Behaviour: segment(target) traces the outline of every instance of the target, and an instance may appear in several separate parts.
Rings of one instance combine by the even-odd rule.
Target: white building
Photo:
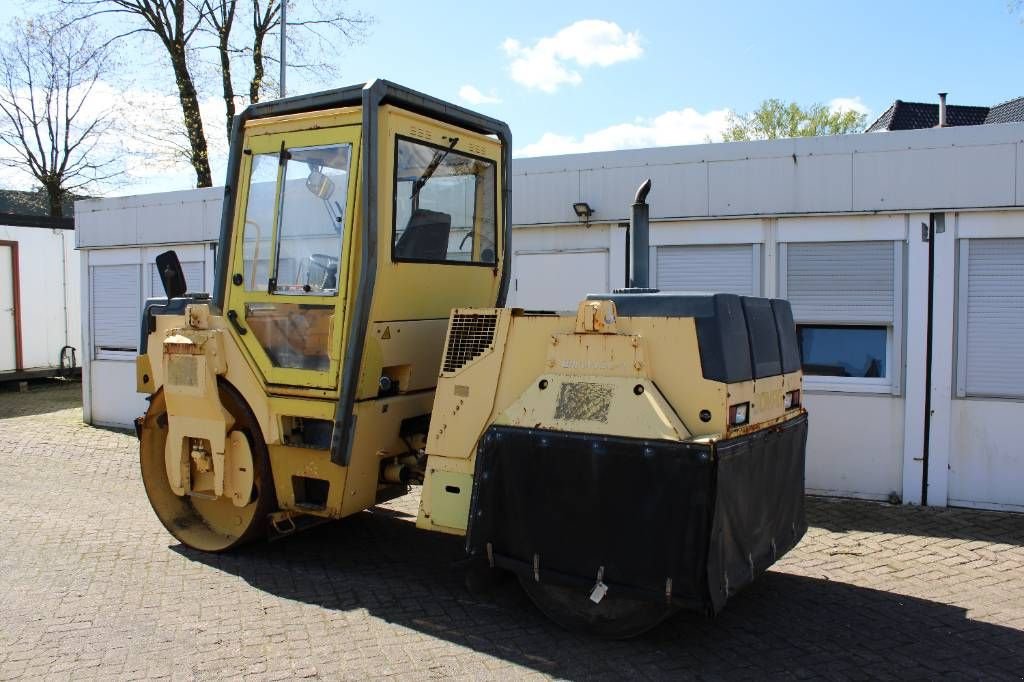
[[[1024,204],[1024,123],[819,138],[707,145],[524,159],[513,162],[511,306],[571,309],[584,294],[623,286],[627,251],[625,223],[634,192],[643,179],[651,178],[651,280],[662,290],[711,290],[789,298],[800,328],[806,369],[805,402],[811,414],[806,487],[810,492],[881,500],[896,496],[907,502],[1024,510],[1024,454],[1013,427],[1024,415]],[[114,351],[87,340],[87,420],[125,424],[140,412],[130,360],[137,336],[138,304],[154,287],[144,269],[169,242],[186,243],[181,260],[202,264],[208,287],[219,214],[219,189],[78,204],[78,225],[93,290],[114,275],[98,268],[121,265],[131,297],[108,295],[136,334]],[[86,328],[104,327],[109,308],[93,307]],[[575,202],[586,202],[594,211],[587,223],[575,216]]]
[[[73,221],[26,215],[0,215],[0,381],[25,379],[70,372],[81,361],[79,290],[79,257],[74,250]]]
[[[82,282],[81,309],[89,313],[82,318],[83,364],[83,412],[86,423],[130,428],[134,419],[146,410],[144,395],[135,392],[135,362],[141,330],[141,308],[147,298],[165,295],[155,267],[155,255],[172,248],[178,253],[191,291],[212,291],[216,242],[218,238],[223,188],[209,188],[140,196],[84,200],[76,203],[77,245],[81,252]]]

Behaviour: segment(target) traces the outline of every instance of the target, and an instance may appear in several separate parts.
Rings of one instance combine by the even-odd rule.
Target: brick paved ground
[[[605,643],[562,632],[535,611],[514,582],[501,583],[488,595],[470,595],[450,561],[459,553],[458,541],[414,531],[408,501],[271,544],[261,544],[230,555],[206,556],[183,549],[166,534],[149,509],[138,475],[134,436],[82,425],[77,385],[38,388],[25,395],[0,389],[0,680],[23,678],[300,678],[355,679],[389,677],[501,679],[531,677],[598,678],[648,677],[699,678],[1019,678],[1024,671],[1024,516],[954,510],[932,510],[818,499],[808,502],[812,528],[801,545],[713,620],[683,613],[637,641]]]

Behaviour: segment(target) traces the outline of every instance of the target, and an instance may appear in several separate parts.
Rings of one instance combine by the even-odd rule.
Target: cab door
[[[271,132],[247,136],[242,160],[239,205],[236,212],[225,314],[267,384],[324,389],[337,388],[344,327],[343,323],[353,219],[356,199],[360,127],[354,125],[288,132]]]

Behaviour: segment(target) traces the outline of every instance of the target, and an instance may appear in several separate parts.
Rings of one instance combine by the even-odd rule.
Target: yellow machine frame
[[[508,168],[512,141],[506,125],[382,80],[370,85],[250,106],[235,122],[214,295],[186,294],[176,256],[159,267],[169,298],[146,302],[137,389],[149,395],[150,408],[137,422],[144,485],[157,516],[177,539],[205,551],[223,551],[268,531],[285,534],[314,521],[347,517],[423,484],[417,527],[465,537],[468,557],[515,572],[534,601],[558,622],[610,636],[636,635],[682,605],[714,611],[798,542],[804,533],[803,474],[807,419],[799,400],[802,380],[795,328],[788,302],[724,294],[663,294],[640,286],[589,296],[572,315],[503,308],[509,280]],[[266,216],[266,195],[249,196],[255,158],[278,155],[273,208],[266,227],[248,216],[250,201]],[[269,230],[266,289],[254,286],[260,259],[246,252],[248,225]],[[290,244],[306,265],[278,289],[284,221],[299,235]],[[286,216],[284,201],[292,161],[315,198]],[[633,221],[646,241],[648,181],[637,193]],[[345,176],[344,208],[322,169]],[[424,202],[419,190],[446,174]],[[313,251],[337,241],[338,254]],[[314,264],[324,276],[311,283]]]

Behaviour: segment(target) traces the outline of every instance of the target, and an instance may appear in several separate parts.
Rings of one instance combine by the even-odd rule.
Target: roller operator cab
[[[150,408],[137,420],[144,485],[157,516],[178,541],[202,551],[222,551],[267,534],[287,534],[317,521],[348,516],[422,485],[418,527],[466,537],[466,554],[480,567],[513,571],[542,611],[566,626],[612,637],[637,635],[682,606],[713,612],[799,541],[806,528],[802,501],[806,426],[794,325],[787,302],[764,299],[632,290],[590,295],[573,314],[533,313],[503,307],[509,276],[508,167],[511,137],[505,124],[382,80],[372,84],[250,106],[234,123],[214,294],[189,293],[173,252],[157,259],[167,298],[147,300],[142,321],[142,352],[137,361],[137,389],[150,395]]]

